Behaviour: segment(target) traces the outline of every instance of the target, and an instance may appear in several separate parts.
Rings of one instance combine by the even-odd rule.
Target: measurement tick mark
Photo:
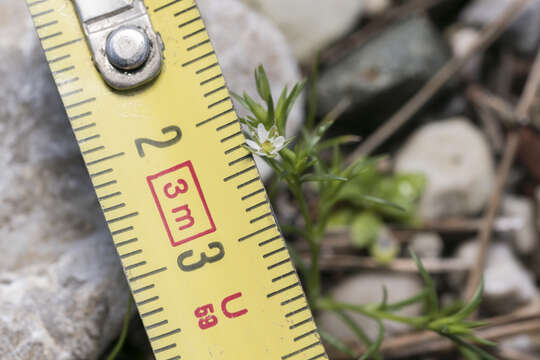
[[[291,271],[279,276],[272,279],[272,282],[276,282],[283,279],[293,275],[295,274],[295,270]]]
[[[94,97],[92,97],[72,104],[66,105],[65,108],[66,110],[80,106],[94,101],[97,99]]]
[[[193,5],[174,14],[175,17],[177,17],[181,15],[197,8],[197,6],[195,5]]]
[[[234,111],[234,110],[231,106],[231,108],[213,116],[196,124],[197,127],[201,126],[207,123],[225,115],[229,113]]]
[[[260,247],[264,246],[272,242],[281,238],[281,235],[277,235],[277,236],[271,238],[267,240],[261,242],[257,245]]]
[[[188,66],[196,62],[201,60],[214,54],[214,52],[213,50],[211,51],[193,59],[188,61],[181,66],[185,67]]]
[[[125,267],[125,268],[126,271],[131,270],[137,267],[142,266],[146,264],[146,261],[142,261]],[[139,305],[138,303],[137,305]]]
[[[227,182],[250,171],[256,169],[256,166],[254,165],[247,168],[229,176],[225,178],[224,177],[224,182]]]
[[[155,349],[154,351],[156,354],[161,352],[169,350],[176,347],[176,343],[165,346],[161,348]]]
[[[115,236],[125,232],[131,231],[135,228],[133,226],[129,226],[112,232],[112,236]],[[116,195],[116,194],[120,195],[120,193],[110,194],[112,195]]]
[[[158,322],[145,327],[146,330],[148,330],[162,326],[168,324],[168,320],[165,320]]]
[[[235,133],[220,140],[221,143],[224,143],[238,136],[242,135],[242,131],[239,131]]]
[[[273,269],[287,263],[291,261],[291,259],[289,258],[287,258],[269,266],[266,268],[269,270]]]
[[[178,328],[176,329],[163,334],[150,338],[150,340],[151,342],[159,340],[172,335],[179,333],[182,330]]]
[[[42,37],[39,38],[40,41],[44,41],[55,37],[58,36],[62,35],[62,32],[58,32]]]
[[[91,166],[99,163],[105,161],[118,157],[125,155],[124,151],[119,153],[115,154],[104,157],[87,163],[87,166]]]
[[[127,244],[133,243],[138,241],[138,239],[137,238],[134,238],[127,240],[116,243],[115,246],[118,248],[122,246],[129,245]]]
[[[137,306],[140,306],[150,303],[159,299],[159,296],[156,296],[149,298],[137,303]]]
[[[220,87],[210,91],[204,94],[204,97],[207,97],[213,94],[222,90],[225,90],[227,86],[223,85],[221,86]]]
[[[272,213],[270,212],[257,217],[250,220],[251,225],[252,224],[265,218],[268,217],[272,216]]]
[[[99,189],[112,185],[117,183],[117,181],[116,180],[112,180],[98,185],[96,185],[94,187],[96,190]]]
[[[219,65],[216,61],[215,63],[214,63],[203,68],[196,71],[196,74],[199,74],[208,70]],[[207,42],[210,40],[204,40]],[[189,48],[188,49],[189,51]]]
[[[141,254],[143,251],[140,249],[124,254],[120,255],[120,258],[123,259],[136,255]]]
[[[64,60],[71,57],[71,55],[69,54],[65,54],[67,55],[60,56],[56,58],[49,60],[48,63],[51,64]]]
[[[137,294],[151,289],[155,287],[155,285],[154,284],[150,284],[152,285],[145,286],[141,288],[133,290],[133,294]]]
[[[130,218],[138,215],[138,212],[134,212],[132,213],[115,218],[111,219],[112,220],[107,220],[108,225],[109,224],[124,220],[128,218]]]
[[[72,83],[78,81],[79,79],[78,77],[74,77],[74,78],[69,79],[62,82],[58,82],[56,83],[58,88],[59,88],[70,83]]]
[[[301,285],[299,284],[301,283],[297,282],[292,284],[278,290],[268,294],[266,298],[270,298],[277,295],[282,293],[286,291],[294,288]]]
[[[167,270],[166,266],[161,268],[157,269],[149,272],[129,279],[130,282],[134,282],[141,279],[160,273]]]
[[[201,87],[202,86],[207,84],[213,81],[222,77],[224,76],[222,74],[218,74],[200,82]]]
[[[243,156],[228,163],[229,166],[232,166],[238,163],[243,161],[244,160],[252,159],[252,157],[251,153],[247,153],[249,154]]]
[[[282,360],[285,360],[290,358],[303,352],[308,350],[321,344],[321,343],[322,342],[318,341],[316,342],[298,350],[286,355],[282,356]]]
[[[101,201],[114,197],[121,195],[121,192],[116,192],[107,195],[101,196],[103,197],[98,197],[98,200]],[[112,235],[114,236],[115,234],[113,231]]]
[[[143,318],[154,315],[163,311],[163,307],[160,307],[153,310],[141,314],[141,318]]]
[[[184,36],[183,37],[184,41],[185,40],[200,33],[201,33],[205,30],[204,26],[203,28],[197,30]]]
[[[239,121],[240,120],[236,119],[232,121],[223,125],[219,126],[216,130],[218,132],[225,129],[226,128],[235,124],[239,123]]]
[[[255,191],[242,197],[241,200],[246,200],[256,195],[264,192],[266,190],[263,188],[260,189]]]
[[[158,7],[159,8],[154,9],[154,12],[157,12],[162,10],[170,6],[176,4],[174,3],[178,3],[183,0],[175,0],[170,2]]]
[[[31,17],[34,18],[34,19],[47,14],[54,12],[54,9],[50,9],[34,14],[32,14]]]
[[[268,203],[268,201],[266,200],[263,201],[258,203],[254,205],[247,208],[245,209],[247,210],[244,211],[249,212],[255,209]]]
[[[43,24],[39,25],[36,26],[36,30],[39,30],[43,28],[57,24],[59,22],[56,20]]]
[[[304,298],[304,295],[302,294],[295,296],[291,298],[281,302],[280,305],[283,306],[298,300]]]
[[[305,333],[294,338],[293,341],[295,341],[295,342],[310,335],[315,334],[317,333],[317,329],[313,329]]]
[[[286,250],[286,247],[281,247],[281,248],[274,250],[263,255],[263,258],[267,258],[271,256]]]
[[[113,170],[114,169],[110,168],[102,171],[100,171],[96,173],[90,174],[90,177],[93,178],[109,173],[113,172]]]
[[[61,48],[65,46],[69,46],[70,45],[78,42],[82,40],[82,38],[80,38],[72,40],[47,48],[44,49],[44,52],[47,52],[55,50]]]
[[[258,230],[252,233],[242,237],[237,240],[240,242],[244,241],[252,237],[269,230],[278,226],[276,224],[272,224],[268,226]]]

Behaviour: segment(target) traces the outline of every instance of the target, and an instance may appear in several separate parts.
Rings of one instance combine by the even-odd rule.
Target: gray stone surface
[[[508,195],[502,200],[502,211],[504,215],[514,219],[517,223],[516,229],[510,232],[511,240],[518,253],[521,255],[531,255],[534,251],[538,249],[538,235],[536,227],[536,220],[534,204],[531,200],[525,197],[521,197]]]
[[[402,172],[422,172],[427,178],[427,186],[420,203],[420,214],[425,219],[434,219],[449,216],[455,216],[475,214],[484,208],[495,181],[494,167],[491,153],[483,134],[465,118],[452,118],[443,121],[433,122],[421,128],[414,133],[402,149],[398,150],[395,165],[396,170]]]
[[[0,164],[2,171],[0,182],[0,251],[3,255],[0,266],[0,358],[8,360],[45,360],[96,359],[118,334],[127,304],[128,293],[124,276],[76,145],[24,3],[17,0],[0,1],[0,76],[2,83],[0,99]],[[283,38],[268,21],[251,12],[243,5],[233,0],[212,2],[201,0],[226,77],[233,90],[254,93],[253,70],[260,63],[265,64],[276,92],[286,83],[299,80],[299,72]],[[300,126],[303,114],[300,105],[292,115],[292,125]]]
[[[117,336],[127,302],[128,294],[120,265],[98,209],[97,203],[46,63],[40,49],[24,1],[7,0],[0,3],[0,22],[3,35],[0,39],[0,77],[3,81],[0,96],[0,165],[2,172],[0,179],[0,223],[0,329],[0,358],[8,360],[33,360],[96,359],[101,351]]]
[[[359,109],[369,103],[376,102],[383,105],[397,95],[401,96],[415,90],[439,69],[449,57],[449,49],[431,23],[424,17],[414,17],[405,21],[395,24],[363,46],[352,50],[350,54],[321,74],[319,85],[319,96],[320,110],[324,113],[329,112],[343,97],[350,97],[353,102],[353,109]]]
[[[494,313],[505,314],[528,304],[538,299],[539,295],[532,276],[518,260],[507,243],[495,243],[489,249],[487,253],[486,266],[484,273],[484,291],[483,304]],[[456,252],[456,256],[468,262],[472,265],[476,262],[478,245],[476,241],[463,244]],[[455,276],[451,279],[456,289],[462,289],[465,279],[460,276]]]
[[[530,0],[507,31],[503,35],[501,40],[506,46],[510,47],[519,52],[531,55],[535,53],[540,43],[540,0]],[[475,0],[468,6],[464,10],[461,16],[461,21],[466,24],[480,27],[488,24],[494,21],[502,15],[516,0]]]
[[[273,21],[285,35],[297,58],[303,61],[313,60],[317,52],[352,29],[355,24],[360,20],[363,8],[364,0],[286,0],[241,0],[256,9]]]
[[[349,277],[336,286],[331,292],[331,296],[335,301],[360,305],[364,304],[381,303],[383,295],[383,285],[388,289],[388,302],[396,302],[418,294],[424,288],[421,280],[415,275],[391,273],[367,272]],[[320,327],[345,343],[360,343],[352,331],[333,312],[322,312],[319,317],[319,323]],[[377,337],[378,327],[375,321],[364,316],[354,313],[348,313],[365,331],[368,336],[373,339]],[[384,321],[385,335],[390,336],[405,332],[409,329],[406,325],[394,322]],[[401,310],[397,314],[408,316],[417,316],[421,314],[422,307],[419,303]]]
[[[432,233],[419,233],[414,236],[410,243],[412,248],[415,252],[420,258],[436,258],[440,256],[444,248],[444,244],[443,240],[439,234],[434,232]]]
[[[285,84],[291,87],[301,80],[299,68],[284,37],[276,27],[266,18],[258,14],[242,3],[236,0],[198,0],[197,3],[204,18],[230,90],[240,94],[245,92],[259,101],[253,75],[255,68],[264,64],[271,86],[276,102]],[[303,97],[301,97],[291,112],[287,128],[288,137],[294,135],[299,131],[304,119]],[[270,168],[261,161],[256,161],[265,179],[270,173]],[[241,116],[245,116],[247,112],[237,104],[236,108]]]

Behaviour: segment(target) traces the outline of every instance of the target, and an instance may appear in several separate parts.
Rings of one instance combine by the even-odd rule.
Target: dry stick
[[[375,270],[381,270],[405,273],[418,273],[418,268],[415,262],[410,259],[399,258],[395,259],[390,263],[386,265],[382,265],[371,257],[351,255],[337,254],[335,255],[321,255],[319,262],[319,267],[321,271],[349,271],[362,269]],[[447,259],[433,258],[421,259],[427,272],[433,274],[442,274],[468,271],[471,267],[471,263],[461,259],[451,258]],[[306,264],[310,264],[309,255],[305,254],[301,254],[302,258]]]
[[[518,0],[507,9],[502,16],[483,30],[480,38],[476,45],[468,51],[466,55],[460,57],[455,56],[440,69],[424,86],[416,95],[412,98],[393,116],[354,151],[348,158],[348,163],[361,156],[369,155],[408,121],[467,63],[474,54],[483,50],[495,41],[498,37],[511,23],[514,17],[518,12],[530,0]]]
[[[497,340],[519,334],[531,332],[540,327],[540,303],[536,302],[517,310],[510,314],[495,317],[486,319],[486,326],[477,330],[476,335],[489,340]],[[417,357],[421,355],[432,353],[439,353],[451,351],[455,349],[455,344],[446,339],[441,339],[438,334],[428,331],[421,331],[400,335],[385,339],[381,348],[384,354],[393,357]],[[361,353],[362,349],[358,348],[358,352]]]
[[[385,12],[381,17],[375,19],[359,30],[346,37],[344,40],[325,50],[321,55],[320,59],[322,63],[333,63],[345,56],[352,47],[358,47],[365,43],[382,29],[400,19],[415,13],[423,12],[437,4],[448,0],[415,0],[409,1],[402,5]]]
[[[533,102],[539,86],[540,82],[540,50],[537,55],[523,92],[519,102],[516,107],[515,115],[518,121],[526,122],[529,117],[529,110]]]
[[[489,110],[497,114],[500,119],[508,123],[515,123],[515,110],[514,106],[501,97],[494,94],[477,84],[473,84],[468,87],[466,91],[467,98],[474,104],[478,106]]]
[[[484,224],[480,232],[479,238],[480,248],[475,266],[471,272],[468,283],[466,294],[467,298],[472,297],[480,282],[483,272],[485,266],[487,250],[489,246],[494,220],[498,209],[501,196],[504,189],[505,183],[519,146],[519,136],[518,131],[514,130],[509,133],[505,148],[502,162],[497,177],[496,189],[490,200],[487,211]],[[537,55],[532,69],[515,111],[515,118],[523,122],[527,122],[529,110],[534,100],[534,98],[540,84],[540,50]]]
[[[466,298],[472,297],[478,286],[482,277],[486,261],[486,257],[493,229],[493,224],[498,211],[499,205],[507,178],[516,155],[519,143],[519,135],[515,130],[508,134],[503,155],[503,158],[498,170],[495,189],[489,200],[488,206],[482,227],[479,234],[479,248],[477,252],[477,258],[474,266],[470,274],[466,290]]]

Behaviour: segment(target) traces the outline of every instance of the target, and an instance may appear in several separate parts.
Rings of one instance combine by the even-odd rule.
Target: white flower
[[[284,137],[279,135],[276,127],[274,126],[268,130],[266,130],[265,126],[260,122],[255,132],[253,128],[249,128],[250,135],[254,140],[246,140],[247,145],[258,155],[260,156],[273,158],[277,156],[280,150],[286,146],[286,141]]]

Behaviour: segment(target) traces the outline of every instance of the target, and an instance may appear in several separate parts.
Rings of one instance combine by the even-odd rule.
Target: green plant
[[[309,304],[314,311],[326,310],[336,312],[366,346],[366,350],[360,359],[381,358],[378,351],[383,339],[383,319],[407,324],[417,329],[433,331],[455,342],[467,358],[494,359],[490,355],[475,344],[491,345],[473,335],[473,330],[483,323],[467,321],[467,317],[478,308],[482,295],[482,286],[478,290],[471,302],[447,308],[440,308],[434,283],[415,254],[411,253],[425,282],[425,289],[415,296],[397,303],[388,303],[385,289],[383,303],[363,305],[339,303],[323,295],[319,265],[321,244],[330,223],[339,222],[353,226],[357,242],[363,246],[373,246],[383,222],[378,219],[389,218],[410,223],[415,223],[414,213],[416,202],[423,187],[423,178],[415,175],[381,176],[376,167],[378,159],[360,158],[350,163],[344,162],[340,149],[343,144],[358,141],[357,137],[348,135],[329,138],[324,137],[347,105],[342,103],[315,126],[316,101],[313,95],[309,102],[309,113],[305,128],[297,139],[287,138],[285,132],[289,114],[306,83],[296,84],[290,91],[285,87],[275,104],[264,69],[260,67],[254,72],[258,93],[264,103],[259,103],[246,94],[234,96],[251,114],[241,120],[248,138],[246,148],[266,161],[287,187],[296,200],[303,222],[302,228],[294,229],[295,234],[306,240],[309,246],[310,258],[309,264],[304,264],[296,257],[296,263],[303,277]],[[348,314],[356,312],[375,319],[379,325],[379,332],[376,339],[370,339]],[[424,303],[427,315],[417,317],[406,317],[395,314],[398,310],[416,303]],[[355,352],[330,334],[321,331],[321,335],[328,343],[354,358]],[[317,211],[312,211],[306,192],[316,192]],[[312,94],[316,91],[312,81]]]

